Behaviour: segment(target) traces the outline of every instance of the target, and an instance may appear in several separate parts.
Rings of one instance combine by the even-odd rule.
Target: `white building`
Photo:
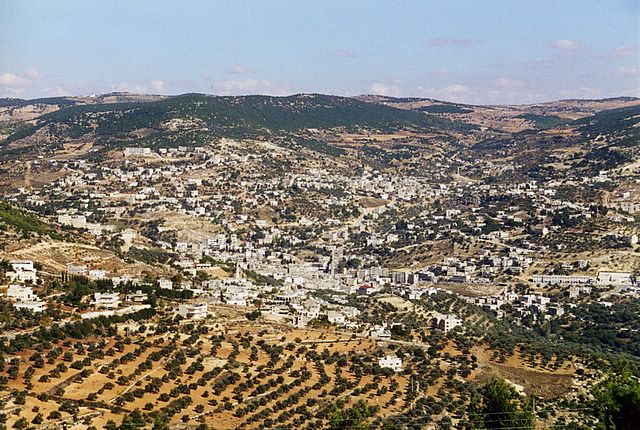
[[[36,297],[31,287],[18,285],[9,285],[7,292],[7,297],[15,300],[18,302],[28,302],[34,300]]]
[[[124,151],[124,155],[127,156],[148,156],[152,154],[151,150],[150,148],[142,147],[126,147]]]
[[[208,305],[205,301],[201,303],[195,303],[181,304],[174,312],[178,315],[184,318],[197,320],[206,318],[208,314]]]
[[[143,302],[147,300],[148,299],[147,294],[142,292],[141,290],[138,290],[134,293],[130,293],[126,295],[126,300],[130,302]]]
[[[112,309],[95,311],[85,312],[80,315],[82,319],[88,319],[101,317],[106,316],[120,315],[124,315],[137,312],[144,309],[149,309],[151,306],[148,304],[134,304],[136,305],[125,306],[127,307],[116,309]]]
[[[246,295],[238,294],[232,294],[230,295],[229,295],[225,298],[226,302],[226,304],[230,305],[239,306],[247,306],[247,297]]]
[[[35,270],[33,261],[29,260],[13,260],[15,261],[10,261],[10,264],[13,270],[17,272],[22,271],[31,271]]]
[[[346,323],[346,318],[344,314],[338,311],[330,310],[327,312],[327,316],[329,323],[342,325]]]
[[[448,314],[446,315],[439,315],[435,316],[432,320],[432,326],[436,329],[442,330],[445,334],[456,327],[461,326],[462,320],[458,318],[453,315]]]
[[[122,231],[120,235],[122,239],[125,243],[127,246],[131,246],[133,242],[137,237],[138,236],[136,231],[132,229],[127,229],[123,231]]]
[[[10,285],[7,291],[7,297],[14,300],[13,307],[16,309],[27,309],[33,312],[43,312],[46,308],[46,303],[38,299],[30,286]]]
[[[94,295],[94,300],[90,303],[96,307],[103,307],[109,309],[114,309],[118,307],[121,302],[118,293],[103,293],[96,292]]]
[[[92,279],[97,280],[102,280],[106,278],[106,274],[107,274],[106,270],[94,269],[96,270],[91,270],[88,272],[88,276]]]
[[[634,284],[634,279],[632,273],[622,272],[598,272],[597,283],[600,285],[628,285],[630,286]]]
[[[75,228],[81,228],[83,229],[87,227],[86,217],[82,215],[73,215],[63,214],[58,216],[57,220],[59,224],[71,226]]]
[[[543,285],[549,284],[552,285],[565,285],[586,284],[590,284],[594,282],[596,278],[589,276],[563,275],[534,275],[532,278],[532,282],[536,284]]]
[[[34,266],[32,261],[28,260],[21,261],[11,261],[10,264],[13,270],[14,271],[7,272],[6,274],[11,281],[24,282],[30,282],[35,283],[37,280],[37,272]]]
[[[39,300],[32,300],[34,301],[21,302],[17,302],[12,305],[16,309],[26,309],[31,311],[37,313],[43,312],[46,308],[46,302]]]
[[[167,279],[161,278],[158,280],[158,284],[159,288],[164,289],[172,289],[173,285],[172,281]]]
[[[140,284],[140,280],[136,278],[133,278],[126,274],[125,274],[121,276],[112,277],[110,278],[114,286],[119,286],[120,284],[124,284],[130,282],[134,285],[138,285]]]
[[[68,263],[66,267],[68,274],[75,275],[85,275],[87,272],[87,267],[84,265],[75,265],[72,263]]]
[[[396,372],[401,372],[403,369],[402,364],[402,359],[396,356],[388,355],[382,358],[379,358],[378,363],[380,367],[385,368],[389,368]]]
[[[387,329],[386,325],[384,326],[374,326],[374,327],[370,332],[370,337],[376,339],[382,340],[386,340],[391,339],[391,332]]]

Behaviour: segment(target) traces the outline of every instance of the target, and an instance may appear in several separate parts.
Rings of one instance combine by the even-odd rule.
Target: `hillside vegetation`
[[[35,215],[30,214],[16,208],[5,202],[0,202],[0,231],[8,230],[6,228],[11,228],[27,236],[33,233],[41,235],[48,235],[54,238],[60,238],[59,234],[51,230]]]
[[[29,136],[39,129],[48,127],[55,137],[75,139],[94,132],[97,136],[116,136],[142,129],[160,129],[168,120],[179,119],[193,121],[202,127],[220,134],[234,136],[296,131],[309,128],[326,129],[342,128],[351,129],[370,129],[387,132],[403,129],[416,130],[441,130],[450,131],[471,129],[469,125],[419,113],[361,101],[350,98],[311,94],[296,95],[288,97],[253,96],[233,97],[219,97],[196,94],[188,94],[151,102],[136,102],[81,105],[67,107],[40,117],[35,125],[9,136],[6,142],[9,143]]]

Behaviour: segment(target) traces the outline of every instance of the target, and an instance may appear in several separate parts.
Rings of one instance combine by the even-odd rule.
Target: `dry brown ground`
[[[85,265],[90,269],[106,269],[111,276],[123,273],[138,275],[143,272],[156,273],[158,269],[143,263],[128,264],[111,252],[88,244],[64,242],[52,240],[44,240],[40,238],[37,243],[21,242],[7,246],[0,255],[4,259],[15,260],[28,259],[42,263],[45,271],[56,273],[65,271],[67,263],[81,264]]]
[[[141,215],[139,219],[148,221],[153,220],[163,220],[163,227],[177,231],[178,240],[183,241],[199,241],[210,237],[224,231],[221,227],[210,222],[190,215],[177,213],[172,211],[167,211],[163,212],[155,212]]]
[[[277,400],[283,400],[304,387],[312,387],[320,378],[314,363],[296,350],[303,347],[321,353],[326,349],[329,353],[362,354],[374,358],[390,352],[384,345],[368,338],[353,338],[350,334],[329,330],[298,328],[283,324],[263,322],[248,322],[239,316],[243,313],[237,308],[226,306],[215,306],[216,317],[206,322],[209,333],[200,337],[193,346],[205,356],[203,363],[204,369],[191,375],[184,373],[174,380],[164,382],[159,393],[146,393],[140,398],[124,403],[122,412],[115,412],[97,405],[81,408],[80,416],[88,415],[85,423],[79,423],[73,428],[86,429],[89,425],[102,426],[109,420],[121,421],[124,413],[151,404],[154,411],[168,405],[160,399],[160,393],[166,393],[180,384],[193,384],[207,371],[230,364],[229,358],[233,351],[232,343],[251,335],[253,346],[261,339],[271,346],[279,345],[283,347],[283,353],[274,367],[268,368],[269,357],[259,346],[257,358],[250,358],[251,350],[240,345],[235,361],[240,365],[232,370],[244,376],[256,376],[262,371],[268,371],[263,382],[279,375],[271,372],[282,365],[290,356],[294,358],[292,367],[279,374],[286,384],[294,380],[293,371],[305,368],[311,372],[311,378],[302,385],[268,403],[265,407],[273,407]],[[57,410],[61,400],[84,400],[91,393],[98,393],[97,402],[111,405],[122,394],[145,386],[150,378],[169,375],[165,368],[166,358],[154,363],[151,369],[134,374],[135,370],[152,352],[157,351],[173,337],[178,336],[177,348],[188,351],[182,342],[187,338],[186,334],[167,333],[161,336],[150,333],[143,338],[154,345],[133,360],[113,369],[114,377],[99,373],[101,367],[137,348],[135,344],[126,345],[122,353],[94,360],[90,367],[94,372],[81,382],[70,382],[72,377],[81,371],[70,368],[58,377],[46,382],[37,382],[40,376],[48,373],[61,361],[61,357],[35,372],[26,405],[22,406],[8,402],[7,408],[18,408],[21,416],[32,419],[35,414],[31,409],[37,405],[45,417],[52,411]],[[493,376],[504,378],[522,387],[526,393],[547,397],[565,394],[572,388],[573,363],[565,362],[558,370],[528,364],[519,354],[507,358],[504,363],[497,363],[488,347],[473,347],[471,353],[477,356],[479,366],[469,378],[481,382]],[[235,389],[245,378],[228,386],[218,395],[213,392],[212,385],[220,376],[188,392],[194,403],[172,417],[170,424],[175,427],[182,424],[182,415],[189,415],[188,426],[195,427],[202,419],[211,427],[228,430],[237,428],[251,413],[242,418],[235,417],[234,411],[248,402],[252,388],[245,390],[242,405],[233,399]],[[340,398],[352,403],[359,399],[380,407],[379,417],[402,413],[410,406],[405,402],[404,394],[409,384],[408,377],[402,374],[381,377],[378,386],[388,388],[393,380],[399,384],[397,400],[391,391],[378,395],[375,390],[353,397],[350,389],[336,397],[323,394],[324,390],[330,392],[335,386],[335,377],[339,371],[348,381],[356,379],[347,366],[341,367],[335,364],[324,364],[324,370],[332,380],[328,384],[304,394],[292,409],[310,399],[318,400],[321,404],[308,407],[313,414],[322,405]],[[462,353],[451,340],[442,351],[441,360],[435,364],[445,373]],[[22,376],[29,365],[30,350],[15,355],[21,361],[19,377],[9,382],[9,389],[25,389]],[[439,389],[444,387],[445,376],[427,387],[416,387],[421,395],[438,396]],[[34,397],[35,393],[52,392],[61,384],[66,388],[61,398],[52,397],[48,402],[41,402]],[[214,355],[210,353],[213,344],[209,337],[213,335],[224,334],[224,339]],[[231,401],[232,411],[226,411],[209,404],[210,399],[216,399],[220,405],[227,400]],[[356,387],[360,388],[374,381],[373,375],[363,375]],[[84,358],[72,348],[57,344],[65,351],[74,351],[73,361]],[[119,386],[117,379],[121,376],[129,377],[129,382]],[[18,415],[8,415],[9,426],[18,419]],[[196,356],[188,357],[183,369],[196,360]],[[202,404],[206,413],[198,414],[194,408]],[[111,337],[105,351],[114,346],[115,340]],[[114,384],[113,388],[100,391],[108,382]],[[276,418],[283,410],[275,410],[269,417]],[[98,339],[84,339],[83,344],[88,345]],[[261,425],[261,419],[247,427],[252,428]],[[71,420],[67,413],[63,413],[63,420]],[[295,345],[292,351],[285,348],[291,344]],[[124,333],[124,324],[118,332]],[[164,342],[155,345],[161,337]],[[265,409],[260,406],[256,412]]]
[[[64,400],[83,400],[91,393],[96,393],[108,382],[114,383],[114,387],[98,395],[97,401],[111,404],[120,395],[130,390],[144,386],[147,379],[153,377],[161,378],[168,372],[163,368],[165,360],[154,364],[153,368],[137,376],[133,376],[134,369],[159,347],[150,347],[139,357],[114,369],[115,379],[98,372],[101,367],[111,362],[113,357],[93,361],[90,368],[95,372],[80,383],[69,382],[79,371],[70,368],[58,378],[53,378],[48,382],[37,382],[40,376],[48,373],[59,363],[60,359],[51,365],[47,363],[43,369],[37,369],[32,379],[33,384],[32,393],[51,392],[62,383],[65,388],[64,396],[44,403],[29,395],[25,407],[8,403],[7,407],[17,406],[20,410],[20,416],[32,420],[35,413],[30,411],[37,405],[45,417],[59,406],[58,402]],[[257,324],[226,323],[216,329],[212,322],[212,328],[226,332],[229,339],[235,339],[238,334],[245,335],[250,334],[257,339],[263,338],[272,345],[287,345],[299,339],[306,348],[316,348],[320,352],[325,349],[331,352],[360,353],[367,351],[374,353],[378,347],[375,341],[367,339],[353,339],[343,334],[300,329],[280,325],[268,326]],[[208,383],[204,388],[199,386],[189,393],[194,403],[171,419],[171,425],[180,425],[182,415],[186,414],[193,418],[188,424],[194,426],[198,424],[195,407],[200,404],[205,406],[204,420],[211,426],[223,429],[235,429],[243,419],[238,418],[228,411],[219,411],[207,403],[209,399],[216,398],[221,404],[224,398],[231,398],[238,383],[228,386],[216,397]],[[245,367],[250,375],[255,376],[267,363],[270,357],[259,348],[258,360],[250,360],[250,350],[242,348],[236,359],[241,365],[234,371],[242,373]],[[89,425],[104,425],[109,418],[119,423],[123,414],[113,413],[104,407],[81,408],[80,416],[91,412],[96,414],[89,424],[78,424],[75,428],[84,429]],[[386,414],[397,413],[402,409],[402,401],[387,405],[393,393],[389,392],[379,396],[369,393],[362,397],[372,405],[379,405]],[[327,365],[324,369],[333,380],[318,391],[312,390],[303,396],[297,404],[303,404],[308,399],[318,399],[322,402],[336,400],[330,396],[324,397],[320,391],[331,391],[337,370],[336,365]],[[204,361],[204,372],[225,364],[233,350],[231,342],[224,341],[215,356],[211,356]],[[143,408],[150,402],[155,409],[167,405],[159,399],[161,393],[148,393],[123,406],[124,412]],[[303,359],[296,359],[292,368],[283,373],[284,383],[289,383],[295,379],[291,374],[293,370],[306,368],[312,372],[312,377],[304,386],[313,385],[319,378],[313,363]],[[203,372],[199,371],[192,375],[183,374],[175,380],[164,383],[161,392],[166,392],[181,383],[189,384],[197,381]],[[198,341],[197,348],[206,353],[211,349],[211,342],[206,335]],[[24,389],[24,382],[21,376],[9,382],[9,389]],[[29,352],[18,355],[21,362],[20,376],[28,366]],[[131,377],[131,382],[121,386],[115,381],[122,375]],[[280,366],[287,357],[296,353],[285,349],[282,357],[276,366]],[[373,381],[373,376],[363,376],[359,387]],[[397,376],[401,391],[407,385],[404,376]],[[137,345],[127,345],[121,355],[134,351]],[[340,369],[343,377],[350,379],[355,378],[345,369]],[[378,386],[388,385],[391,379],[384,376]],[[10,415],[9,420],[10,425],[17,419],[18,415]],[[349,393],[341,395],[350,402],[356,400],[350,398]],[[196,358],[188,358],[184,369]],[[75,353],[73,361],[84,358]],[[71,418],[63,412],[63,421]],[[146,339],[152,341],[159,336],[151,336]],[[234,409],[239,406],[231,399]],[[277,416],[281,411],[275,411],[273,417]],[[182,341],[187,336],[181,334]],[[112,346],[112,341],[104,350]],[[210,394],[205,397],[205,390]]]
[[[492,378],[500,378],[505,379],[523,388],[525,394],[539,396],[543,398],[551,398],[565,395],[575,389],[573,378],[575,368],[573,362],[564,362],[559,369],[544,368],[539,366],[533,367],[517,352],[506,359],[504,363],[499,363],[492,359],[490,351],[484,347],[475,347],[470,351],[478,357],[479,367],[472,373],[471,378],[481,383]]]
[[[369,208],[375,208],[379,207],[384,206],[388,203],[388,200],[366,197],[368,198],[362,198],[359,202],[362,207]]]

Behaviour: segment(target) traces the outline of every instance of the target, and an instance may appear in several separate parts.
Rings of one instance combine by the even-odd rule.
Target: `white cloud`
[[[237,65],[236,64],[229,72],[229,73],[234,74],[245,74],[250,72],[251,70],[248,68],[243,66]]]
[[[18,98],[22,98],[25,94],[25,90],[26,89],[22,88],[0,87],[0,97]]]
[[[636,97],[640,97],[640,87],[632,89],[630,89],[622,92],[622,95],[627,96]]]
[[[616,48],[606,52],[603,56],[608,59],[614,59],[637,55],[640,51],[640,48],[637,44],[632,46],[625,46]]]
[[[588,47],[585,45],[583,45],[575,41],[566,39],[557,40],[549,45],[554,49],[566,52],[576,52],[585,50]]]
[[[639,76],[640,74],[640,68],[636,67],[623,66],[616,69],[615,74],[619,76],[626,77],[632,77]]]
[[[27,69],[26,71],[25,69],[24,75],[26,78],[35,80],[41,78],[41,75],[37,70],[33,69]]]
[[[524,81],[517,79],[513,79],[505,77],[501,77],[494,80],[492,83],[496,88],[507,90],[519,90],[523,89],[526,85]]]
[[[468,103],[473,101],[475,96],[471,90],[466,85],[460,84],[451,84],[441,88],[427,88],[420,86],[416,87],[415,92],[417,96],[453,102],[466,102]]]
[[[278,96],[291,94],[292,92],[289,86],[276,84],[268,80],[254,79],[246,79],[244,80],[230,80],[217,82],[213,84],[213,89],[218,93],[224,95],[235,95],[252,94],[273,95]]]
[[[540,100],[540,95],[530,91],[525,91],[526,84],[518,80],[505,78],[502,78],[491,81],[485,82],[478,82],[474,85],[470,85],[459,83],[455,83],[442,87],[417,87],[412,94],[417,96],[456,103],[479,104],[512,104],[527,103]]]
[[[111,91],[116,92],[127,92],[137,94],[143,94],[148,92],[148,88],[144,85],[137,84],[133,83],[124,82],[120,82],[111,85],[110,87]]]
[[[161,80],[151,80],[153,81],[132,83],[130,82],[120,82],[110,85],[110,90],[116,92],[125,92],[137,94],[163,94],[165,91],[166,83]]]
[[[440,77],[444,77],[449,75],[449,70],[446,68],[440,68],[438,69],[432,70],[430,73],[430,75]]]
[[[394,80],[393,82],[388,84],[381,82],[373,83],[369,90],[371,94],[388,96],[393,97],[399,97],[402,93],[401,86],[402,82],[398,80]]]
[[[18,87],[22,87],[29,84],[29,80],[21,76],[8,72],[0,75],[0,85],[7,87],[11,87],[13,88]]]
[[[55,85],[57,86],[49,87],[45,87],[43,90],[44,94],[51,97],[67,96],[72,95],[71,91],[63,87],[59,86]]]
[[[41,78],[40,73],[34,69],[27,69],[20,75],[10,72],[5,73],[0,75],[0,96],[5,97],[23,97],[27,91],[27,87],[30,87],[33,83],[33,81]]]
[[[464,93],[468,92],[468,88],[464,85],[460,84],[454,84],[446,87],[442,89],[443,92],[449,94],[457,94]]]

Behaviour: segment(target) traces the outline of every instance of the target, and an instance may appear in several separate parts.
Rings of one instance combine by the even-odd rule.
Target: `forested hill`
[[[379,104],[365,102],[351,98],[314,94],[300,94],[287,97],[253,96],[221,97],[198,94],[186,94],[152,101],[101,104],[63,105],[59,110],[40,116],[33,124],[10,135],[6,141],[11,142],[27,137],[46,126],[55,138],[77,138],[90,134],[98,136],[116,136],[142,129],[150,130],[167,128],[167,123],[172,120],[188,121],[192,125],[230,136],[247,136],[267,133],[290,132],[307,128],[328,129],[339,128],[388,132],[400,130],[427,131],[466,131],[474,128],[473,126],[417,112],[399,109]]]

